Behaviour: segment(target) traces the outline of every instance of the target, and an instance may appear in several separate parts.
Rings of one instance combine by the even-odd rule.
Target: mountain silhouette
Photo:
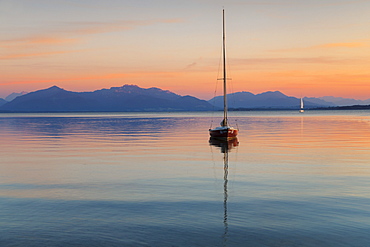
[[[154,87],[150,88],[142,88],[135,85],[124,85],[120,87],[112,87],[109,89],[102,89],[91,92],[76,92],[68,91],[56,86],[41,90],[29,93],[11,94],[14,100],[8,101],[0,98],[0,111],[5,112],[100,112],[143,111],[200,111],[219,110],[223,108],[223,97],[219,96],[215,97],[207,102],[191,96],[182,96],[169,91]],[[245,91],[228,94],[228,109],[298,109],[300,105],[300,99],[288,96],[278,91],[270,91],[259,94],[255,94]],[[326,96],[319,98],[304,98],[305,108],[319,108],[356,105],[370,105],[370,100],[357,100]]]
[[[1,106],[0,110],[14,112],[71,112],[104,111],[114,112],[115,111],[200,111],[213,109],[213,107],[206,101],[189,96],[181,96],[174,93],[156,88],[150,88],[146,89],[133,85],[125,85],[121,87],[113,87],[109,89],[103,89],[92,92],[77,92],[67,91],[56,86],[19,96],[12,101]]]
[[[300,104],[300,99],[293,97],[288,96],[278,91],[270,91],[259,94],[255,94],[248,92],[241,92],[233,93],[227,95],[229,108],[259,109],[295,109],[299,108]],[[331,105],[326,102],[322,101],[321,103],[312,102],[305,99],[305,108],[325,107]],[[217,107],[223,107],[223,96],[217,96],[208,101],[208,102]]]
[[[342,106],[359,105],[369,105],[370,103],[370,99],[364,100],[359,100],[347,98],[339,97],[327,96],[323,96],[325,97],[320,97],[319,99],[329,102],[336,106]]]
[[[3,100],[5,99],[0,98],[0,106],[1,106],[7,103],[9,101]]]
[[[49,88],[29,93],[25,95],[19,96],[12,101],[0,107],[1,110],[12,111],[24,111],[29,112],[38,111],[42,112],[55,111],[73,111],[78,109],[82,111],[89,110],[91,106],[93,106],[95,102],[84,98],[81,94],[74,92],[67,91],[56,86],[54,86]]]
[[[27,94],[27,92],[23,92],[25,91],[18,93],[12,93],[5,98],[6,101],[9,102],[16,98],[16,97]]]

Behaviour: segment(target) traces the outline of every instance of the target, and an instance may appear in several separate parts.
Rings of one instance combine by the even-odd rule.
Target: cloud
[[[189,64],[186,66],[185,66],[184,70],[188,70],[192,69],[196,67],[200,67],[198,66],[201,65],[203,61],[203,57],[200,57],[198,58],[193,62]]]
[[[232,64],[237,65],[252,64],[256,65],[261,64],[342,64],[359,62],[363,62],[363,60],[359,59],[341,59],[329,57],[299,57],[287,58],[282,57],[278,58],[268,58],[236,59],[232,59]]]
[[[236,1],[235,4],[240,5],[259,5],[266,6],[264,5],[278,6],[282,6],[295,4],[298,2],[293,0],[288,0],[282,1],[284,0],[277,1],[265,0],[262,0],[258,1]]]
[[[261,0],[259,1],[235,1],[234,4],[243,5],[260,5],[265,6],[263,5],[278,6],[287,6],[298,5],[315,6],[313,7],[320,6],[318,7],[323,6],[352,5],[362,3],[366,3],[369,1],[367,0],[346,0],[340,1],[342,0],[328,1],[316,1],[318,2],[310,1],[306,1],[286,0],[281,0],[277,1],[271,0]]]
[[[81,52],[77,50],[73,50],[75,51],[57,51],[49,52],[31,53],[18,53],[7,55],[0,56],[0,60],[21,59],[19,58],[30,58],[46,56],[63,54],[79,52]]]
[[[0,44],[5,44],[18,43],[22,42],[30,44],[44,44],[51,43],[49,44],[73,42],[79,39],[75,38],[72,38],[77,36],[97,34],[114,32],[118,32],[126,30],[131,30],[142,26],[146,26],[158,24],[163,23],[168,23],[168,24],[181,22],[181,19],[161,19],[157,20],[120,21],[108,22],[68,22],[60,23],[53,25],[53,28],[49,30],[45,30],[38,34],[34,34],[21,38],[4,40],[0,40]]]
[[[193,67],[197,65],[197,64],[198,63],[194,62],[190,64],[185,67],[185,70],[191,69]]]
[[[0,85],[25,84],[29,84],[50,83],[58,83],[62,84],[67,82],[82,81],[98,81],[114,79],[133,78],[153,78],[157,77],[166,78],[173,78],[177,77],[182,76],[182,72],[155,71],[138,71],[140,72],[116,73],[97,73],[92,75],[86,72],[85,75],[82,71],[79,76],[74,76],[54,75],[54,79],[31,79],[24,81],[6,81],[0,82]]]
[[[20,38],[6,39],[0,40],[0,48],[5,48],[8,55],[0,56],[0,59],[15,59],[36,56],[43,56],[59,54],[68,52],[62,51],[53,51],[40,53],[36,52],[31,52],[40,49],[44,50],[64,45],[69,45],[77,43],[88,38],[92,35],[130,30],[140,27],[164,23],[177,23],[182,21],[178,19],[158,19],[156,20],[121,21],[107,22],[75,22],[59,23],[54,25],[52,29],[33,34]]]
[[[345,0],[343,1],[337,1],[325,2],[321,2],[320,5],[324,6],[328,6],[345,5],[352,5],[360,3],[366,3],[369,1],[367,0],[348,0],[350,1]]]
[[[167,23],[167,24],[180,22],[180,19],[165,19],[161,20],[153,20],[131,21],[127,21],[105,22],[77,22],[73,24],[75,30],[70,30],[71,33],[82,35],[80,34],[93,34],[104,33],[117,32],[127,30],[131,30],[142,26],[146,26],[158,24],[163,23]]]
[[[5,40],[0,41],[0,47],[3,47],[8,49],[15,48],[19,49],[20,48],[27,48],[29,47],[43,45],[43,46],[48,45],[64,44],[69,43],[74,43],[78,42],[78,39],[74,38],[70,38],[58,37],[54,35],[51,34],[47,35],[39,34],[41,35],[34,35],[22,38]]]
[[[348,42],[346,43],[330,43],[314,46],[311,48],[352,48],[365,47],[369,45],[363,42]]]
[[[306,47],[291,48],[287,49],[269,50],[272,52],[293,52],[306,51],[310,51],[320,49],[324,49],[343,48],[356,48],[367,47],[370,45],[366,42],[343,42],[339,43],[328,43],[322,44]]]

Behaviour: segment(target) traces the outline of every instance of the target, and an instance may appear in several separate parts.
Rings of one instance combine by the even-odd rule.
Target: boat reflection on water
[[[227,208],[228,192],[228,169],[229,165],[228,154],[231,150],[239,145],[238,139],[236,138],[229,140],[225,140],[213,138],[211,137],[209,141],[210,145],[218,147],[220,147],[221,151],[224,155],[223,154],[224,170],[224,185],[223,183],[224,191],[224,199],[223,203],[224,209],[224,218],[223,216],[224,231],[223,238],[224,242],[224,246],[227,246],[228,234],[228,212]]]
[[[209,140],[209,143],[213,146],[220,147],[222,153],[226,153],[230,152],[233,148],[238,146],[239,144],[238,139],[236,138],[231,139],[227,140],[220,139],[211,137]]]

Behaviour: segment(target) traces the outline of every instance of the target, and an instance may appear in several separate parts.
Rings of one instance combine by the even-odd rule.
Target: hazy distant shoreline
[[[217,110],[193,110],[191,111],[183,110],[167,111],[169,110],[157,111],[142,111],[144,110],[138,111],[10,111],[0,110],[0,114],[5,113],[62,113],[163,113],[167,112],[171,113],[192,112],[219,112],[223,110],[221,109]],[[304,109],[307,111],[320,111],[339,110],[337,111],[344,110],[370,110],[370,105],[356,105],[352,106],[348,106],[326,107],[314,108]],[[229,111],[236,111],[240,112],[245,111],[297,111],[300,109],[282,108],[230,108]]]

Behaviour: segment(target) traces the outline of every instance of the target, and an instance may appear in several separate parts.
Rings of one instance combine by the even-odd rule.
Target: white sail
[[[301,98],[300,101],[300,112],[304,112],[304,105],[303,98]]]

